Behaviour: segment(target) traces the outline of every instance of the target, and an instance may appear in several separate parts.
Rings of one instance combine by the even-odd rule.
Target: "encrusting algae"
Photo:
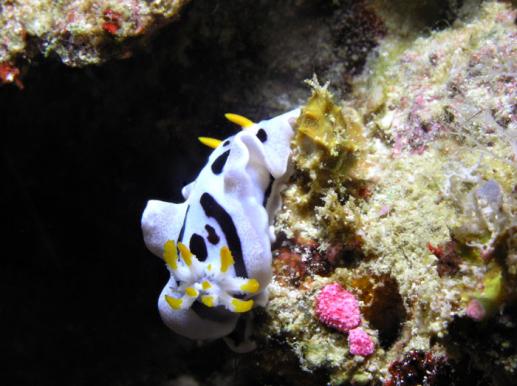
[[[23,67],[40,52],[45,56],[57,55],[65,65],[76,67],[102,63],[111,58],[131,56],[132,49],[136,41],[141,41],[157,29],[177,18],[189,0],[171,0],[149,1],[127,0],[65,0],[59,1],[43,0],[0,1],[0,83],[15,83],[22,89],[19,67]]]
[[[323,231],[329,234],[324,238],[332,238],[341,235],[350,235],[349,229],[353,229],[357,220],[357,209],[351,196],[365,194],[368,188],[367,183],[366,140],[363,133],[363,128],[359,115],[349,108],[345,114],[341,108],[333,103],[331,93],[327,90],[327,86],[321,87],[315,79],[309,82],[314,90],[313,95],[303,109],[299,119],[293,152],[293,157],[296,173],[294,183],[289,186],[285,197],[286,205],[290,210],[279,216],[279,220],[299,225],[298,232],[299,236],[315,239],[313,232]],[[286,227],[287,233],[295,230],[290,227]]]
[[[507,4],[485,2],[477,19],[419,38],[402,49],[389,40],[377,50],[389,53],[371,58],[368,71],[356,82],[353,100],[337,103],[326,86],[310,81],[314,93],[301,111],[293,144],[294,175],[284,194],[284,205],[276,220],[276,231],[284,237],[275,253],[274,273],[267,310],[268,322],[261,327],[260,334],[288,345],[306,371],[325,371],[331,383],[403,385],[410,365],[425,377],[416,382],[430,385],[438,379],[450,382],[466,374],[452,370],[457,363],[469,363],[478,376],[489,381],[511,379],[517,370],[517,349],[510,329],[501,327],[516,322],[512,314],[517,293],[517,243],[515,214],[517,209],[517,160],[515,102],[517,84],[508,76],[517,70],[515,47],[510,38],[516,36],[515,13]],[[362,329],[376,347],[370,355],[352,355],[345,333],[322,322],[314,308],[319,295],[328,285],[336,285],[359,300]],[[491,359],[489,364],[482,358],[487,352]],[[373,86],[379,93],[368,97]]]

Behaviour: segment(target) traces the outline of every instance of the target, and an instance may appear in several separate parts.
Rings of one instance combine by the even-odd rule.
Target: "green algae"
[[[498,305],[500,305],[503,299],[503,278],[502,271],[500,267],[496,266],[487,272],[483,281],[483,288],[479,293],[473,294],[473,298],[477,299],[483,306],[488,315],[494,312]]]

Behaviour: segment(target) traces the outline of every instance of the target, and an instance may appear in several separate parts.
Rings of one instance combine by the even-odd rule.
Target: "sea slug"
[[[189,338],[203,340],[224,337],[233,331],[240,314],[248,312],[256,305],[265,305],[267,298],[266,287],[271,282],[272,268],[271,242],[275,240],[271,224],[275,212],[280,204],[280,190],[289,173],[290,143],[294,133],[293,123],[300,113],[298,108],[272,119],[255,123],[239,115],[227,114],[229,120],[242,126],[243,130],[223,141],[201,136],[201,142],[214,149],[205,165],[196,179],[181,190],[186,202],[172,203],[154,200],[148,202],[142,217],[142,227],[146,246],[155,254],[164,260],[170,273],[170,278],[159,297],[158,305],[161,316],[166,325],[175,332]]]

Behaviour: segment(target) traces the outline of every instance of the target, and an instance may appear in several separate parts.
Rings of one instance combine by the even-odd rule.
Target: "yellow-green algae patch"
[[[516,15],[507,4],[485,2],[477,18],[415,40],[386,39],[379,48],[379,56],[372,58],[363,76],[355,85],[354,98],[342,103],[335,102],[326,88],[312,82],[313,94],[302,111],[293,145],[294,176],[284,195],[284,206],[276,221],[276,228],[294,242],[303,239],[316,241],[323,256],[328,247],[337,243],[361,249],[362,259],[345,255],[344,264],[325,277],[310,273],[298,288],[275,279],[271,287],[271,299],[267,309],[269,321],[261,331],[268,336],[283,339],[297,355],[303,368],[310,371],[325,368],[332,384],[377,382],[388,379],[388,365],[413,349],[448,356],[447,341],[451,326],[457,318],[467,319],[467,307],[472,298],[480,301],[487,309],[487,318],[496,317],[502,306],[516,297],[517,246],[516,235],[517,127],[512,111],[517,93],[514,81],[506,76],[516,70],[515,44],[510,41],[517,33],[513,20]],[[337,282],[358,297],[363,315],[363,327],[376,343],[376,350],[369,358],[355,357],[349,354],[345,335],[327,328],[316,319],[313,308],[315,296],[324,284]],[[456,269],[439,274],[440,246],[451,242],[458,243],[456,260],[444,264],[457,264]],[[487,183],[500,188],[501,206],[483,204],[482,192]],[[515,370],[512,358],[492,353],[493,364],[510,373]],[[471,233],[462,238],[460,230],[476,221],[485,223],[490,232]],[[478,197],[478,211],[469,210],[468,197]],[[307,263],[315,257],[309,251],[301,257]]]
[[[294,140],[293,158],[296,170],[296,177],[285,195],[286,205],[290,209],[278,217],[279,221],[290,225],[299,224],[294,227],[288,226],[283,230],[292,236],[293,232],[309,239],[322,238],[329,239],[345,237],[354,233],[347,230],[357,227],[356,223],[359,219],[356,205],[352,196],[367,188],[368,172],[367,145],[360,116],[352,109],[336,105],[326,86],[321,87],[316,80],[309,82],[313,87],[313,94],[302,111],[297,123],[297,133]],[[324,236],[319,232],[326,232]]]

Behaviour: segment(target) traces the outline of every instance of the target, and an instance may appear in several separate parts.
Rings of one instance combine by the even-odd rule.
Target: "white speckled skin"
[[[245,298],[265,299],[265,290],[271,279],[271,243],[273,236],[269,229],[270,222],[279,202],[279,186],[287,172],[290,153],[290,142],[294,133],[288,120],[299,117],[299,108],[272,119],[259,122],[229,138],[214,150],[196,180],[183,188],[184,203],[176,204],[153,200],[149,201],[142,217],[142,228],[146,245],[157,256],[162,257],[165,242],[171,240],[189,245],[192,234],[200,235],[205,242],[207,253],[205,263],[219,265],[221,246],[229,246],[236,261],[238,253],[227,238],[228,227],[222,228],[221,221],[207,214],[206,208],[200,204],[207,192],[232,219],[242,250],[242,263],[248,278],[255,278],[260,283],[260,291]],[[160,295],[158,305],[163,320],[167,326],[177,333],[193,339],[214,339],[228,335],[235,327],[239,315],[222,307],[206,308],[200,314],[191,308],[178,310],[173,310],[165,300],[165,295],[178,297],[177,279],[171,270],[171,278]],[[220,173],[215,173],[212,167],[217,158],[229,150],[229,154]],[[207,224],[214,229],[219,238],[218,243],[208,242]],[[265,209],[264,204],[265,193],[270,183],[270,175],[275,179]],[[236,277],[237,263],[228,270],[228,276]],[[267,140],[257,134],[261,128],[267,133]],[[193,303],[197,310],[204,307],[199,303]]]

